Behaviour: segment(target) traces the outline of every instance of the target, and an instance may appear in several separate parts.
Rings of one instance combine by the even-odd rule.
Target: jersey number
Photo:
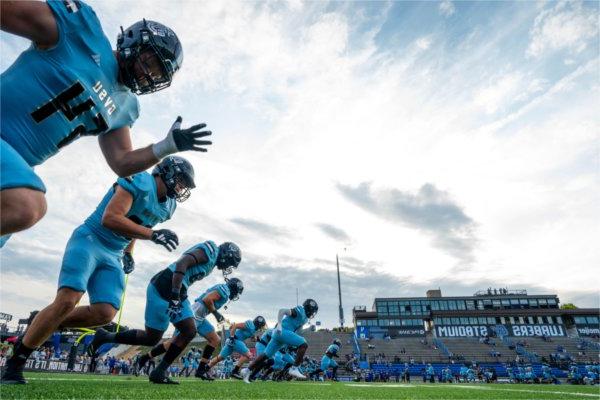
[[[32,118],[39,123],[57,112],[61,112],[69,121],[73,121],[77,117],[85,112],[90,112],[95,105],[94,101],[90,98],[81,103],[72,106],[68,103],[84,92],[84,86],[78,81],[31,113]],[[98,113],[91,117],[96,127],[90,130],[83,124],[79,125],[56,145],[59,149],[69,144],[73,141],[81,136],[97,135],[106,131],[109,127],[101,113]]]

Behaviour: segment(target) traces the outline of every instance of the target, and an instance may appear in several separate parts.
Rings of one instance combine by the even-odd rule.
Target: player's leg
[[[285,344],[292,346],[297,348],[296,356],[294,366],[289,369],[288,373],[292,376],[299,379],[306,379],[306,377],[300,372],[298,367],[300,366],[304,358],[304,355],[308,347],[306,340],[301,336],[289,330],[283,329],[280,335],[279,340]]]
[[[45,215],[47,208],[45,196],[46,188],[41,180],[23,158],[6,142],[0,138],[0,213],[2,217],[0,221],[0,248],[8,239],[10,234],[27,229],[36,223]]]
[[[43,344],[52,334],[57,329],[60,322],[75,306],[84,293],[67,288],[61,288],[57,293],[55,300],[48,306],[38,313],[27,330],[24,337],[18,342],[14,349],[12,357],[6,362],[6,369],[2,377],[2,384],[21,383],[26,383],[22,374],[26,360],[35,349]]]
[[[179,333],[171,340],[167,350],[160,363],[159,364],[150,375],[150,381],[154,383],[166,384],[179,383],[169,379],[166,375],[166,372],[171,364],[179,357],[185,348],[192,340],[196,334],[196,329],[193,317],[192,319],[191,307],[188,307],[189,312],[185,313],[185,306],[184,309],[184,313],[187,318],[177,320],[174,324]]]
[[[107,343],[133,344],[149,346],[155,346],[162,338],[164,332],[169,327],[169,319],[166,313],[168,306],[168,302],[161,297],[152,283],[147,286],[146,298],[145,321],[145,330],[131,329],[114,333],[110,333],[103,329],[98,329],[90,346],[90,352],[94,353],[102,344]]]
[[[213,380],[208,374],[208,363],[216,347],[219,347],[220,339],[218,335],[215,331],[213,326],[205,319],[199,324],[197,324],[198,334],[204,337],[208,342],[203,351],[199,366],[195,376],[200,378],[204,380]]]
[[[264,350],[264,353],[259,355],[254,361],[252,361],[248,367],[248,371],[244,376],[244,381],[247,383],[254,379],[267,362],[267,360],[273,358],[274,356],[284,344],[277,339],[279,333],[275,333],[269,342]]]
[[[72,311],[65,320],[61,323],[61,327],[92,327],[106,325],[112,321],[119,309],[125,283],[125,279],[120,260],[120,254],[100,246],[96,246],[96,258],[99,260],[98,265],[90,277],[87,284],[87,290],[90,301],[90,306],[81,306]]]
[[[239,341],[246,347],[246,349],[245,353],[243,350],[237,352],[241,355],[238,361],[234,367],[231,373],[231,377],[235,378],[236,379],[242,379],[242,376],[240,374],[240,370],[244,363],[252,358],[252,354],[247,348],[247,347],[243,341]]]
[[[85,233],[79,227],[73,233],[67,244],[59,277],[59,289],[53,303],[48,306],[38,313],[29,327],[24,337],[18,344],[3,376],[3,383],[24,383],[22,376],[22,371],[28,356],[50,336],[69,313],[73,310],[85,291],[88,279],[95,267],[95,255],[94,246],[90,246],[90,242],[86,237]]]
[[[330,363],[330,367],[332,368],[332,379],[333,381],[337,381],[337,375],[338,365],[336,361],[332,359]]]

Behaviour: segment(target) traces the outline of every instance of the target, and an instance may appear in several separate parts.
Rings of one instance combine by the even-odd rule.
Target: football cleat
[[[242,380],[243,378],[242,374],[238,372],[231,374],[231,378],[239,380]]]
[[[198,377],[202,380],[209,381],[214,381],[214,378],[212,378],[207,370],[200,372],[200,374],[196,376]]]
[[[88,356],[92,357],[96,356],[99,348],[102,344],[106,343],[105,340],[106,336],[110,334],[111,333],[102,328],[99,328],[96,332],[92,341],[88,347],[87,350]]]
[[[247,368],[246,368],[242,371],[243,381],[248,384],[250,384],[251,383],[250,378],[251,373],[249,369]]]
[[[154,369],[150,375],[149,377],[149,381],[153,383],[160,384],[179,384],[179,382],[173,380],[168,377],[168,376],[164,375],[164,372],[157,370],[159,369]]]
[[[24,377],[23,375],[23,371],[21,370],[12,371],[7,369],[0,379],[0,384],[5,385],[22,384],[26,384],[27,382]]]
[[[302,374],[296,366],[292,366],[288,371],[288,373],[289,375],[302,380],[306,379],[306,376]]]

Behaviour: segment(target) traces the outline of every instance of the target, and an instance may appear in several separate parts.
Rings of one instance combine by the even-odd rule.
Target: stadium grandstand
[[[472,296],[443,297],[440,290],[430,290],[422,297],[375,298],[370,312],[365,306],[354,306],[353,311],[353,327],[326,329],[305,333],[309,348],[306,354],[307,360],[319,361],[327,347],[335,338],[341,341],[339,378],[347,380],[380,380],[420,378],[441,381],[445,370],[459,381],[465,369],[476,377],[486,371],[493,371],[494,379],[503,378],[517,381],[531,368],[530,376],[541,378],[546,370],[553,378],[585,377],[590,366],[598,365],[600,355],[599,332],[599,309],[562,309],[557,295],[530,295],[524,290],[490,289],[476,293]],[[27,364],[28,370],[51,370],[127,374],[133,373],[136,357],[148,351],[147,347],[122,345],[107,347],[96,365],[92,367],[84,352],[92,336],[79,332],[62,332],[55,335]],[[10,344],[11,338],[23,331],[32,317],[20,320],[17,329],[11,332],[3,325],[2,339],[5,353]],[[204,339],[197,336],[181,354],[185,357],[199,357],[199,351],[204,345]],[[183,357],[173,367],[174,375],[184,369]],[[249,338],[246,343],[253,354],[255,342]],[[226,329],[222,327],[221,336],[223,343],[228,334]],[[216,374],[222,375],[222,362],[216,369]],[[0,357],[1,365],[6,357]]]

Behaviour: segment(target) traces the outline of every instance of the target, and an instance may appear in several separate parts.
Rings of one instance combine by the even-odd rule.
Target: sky
[[[141,113],[131,132],[136,148],[161,140],[178,114],[185,126],[204,121],[213,132],[213,145],[206,154],[183,154],[195,166],[197,187],[163,227],[177,232],[181,245],[173,254],[150,242],[138,243],[134,255],[138,267],[129,278],[122,322],[130,326],[143,327],[145,290],[151,276],[171,263],[186,249],[203,240],[235,241],[243,250],[243,260],[235,275],[244,281],[244,294],[224,312],[234,322],[262,315],[274,322],[278,308],[296,306],[296,296],[316,299],[320,307],[317,319],[326,327],[338,326],[336,260],[339,254],[346,325],[352,323],[352,306],[372,306],[374,297],[424,296],[426,289],[441,288],[444,295],[469,295],[492,286],[528,290],[530,294],[558,294],[562,302],[572,302],[581,307],[599,307],[600,276],[600,122],[598,117],[600,82],[599,8],[597,2],[222,2],[90,1],[113,45],[120,25],[128,26],[143,17],[169,25],[178,35],[184,48],[183,67],[167,90],[140,97]],[[35,170],[47,185],[48,214],[32,229],[13,236],[1,252],[0,309],[21,318],[53,301],[64,248],[72,231],[91,213],[115,179],[101,155],[95,137],[80,139]],[[2,32],[0,68],[4,71],[29,44],[24,40]],[[223,279],[217,273],[191,287],[192,296]]]

